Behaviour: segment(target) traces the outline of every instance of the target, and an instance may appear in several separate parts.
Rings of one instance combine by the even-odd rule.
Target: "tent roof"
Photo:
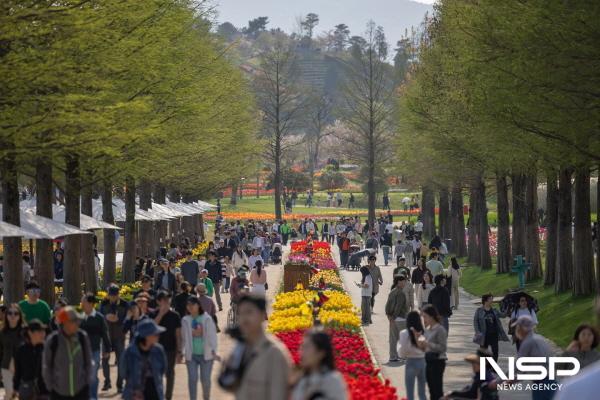
[[[109,229],[122,229],[117,226],[104,222],[96,218],[80,213],[80,229],[86,230]],[[59,222],[66,222],[66,208],[62,205],[54,204],[52,205],[53,211],[53,220]],[[35,198],[20,201],[21,210],[34,214],[36,213],[36,207]]]
[[[39,238],[55,239],[59,237],[80,234],[90,234],[90,232],[83,230],[71,225],[48,218],[36,215],[29,211],[20,210],[20,227],[28,231],[31,236],[27,235],[22,237],[34,239]],[[0,206],[0,212],[2,209]]]
[[[6,237],[24,237],[30,239],[43,239],[48,237],[39,233],[32,231],[26,229],[6,222],[0,221],[0,240]]]

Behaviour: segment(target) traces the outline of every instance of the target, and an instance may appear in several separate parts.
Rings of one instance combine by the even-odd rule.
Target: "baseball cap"
[[[80,321],[84,319],[84,317],[82,313],[77,312],[75,308],[71,306],[65,306],[59,310],[56,314],[56,319],[59,324],[63,324],[70,321],[75,322]]]
[[[169,260],[165,259],[167,258],[162,257],[158,259],[158,262],[161,263],[169,263]]]

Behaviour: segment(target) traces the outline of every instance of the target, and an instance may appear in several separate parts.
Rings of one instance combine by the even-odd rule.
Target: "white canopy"
[[[24,237],[28,239],[43,239],[48,237],[44,235],[41,235],[37,233],[6,222],[0,221],[0,240],[6,237]]]
[[[80,213],[80,228],[84,230],[111,229],[122,229],[117,226],[105,222],[93,217]],[[52,205],[53,213],[53,220],[59,222],[66,222],[66,208],[62,205],[54,204]],[[20,202],[21,210],[34,214],[36,213],[36,202],[34,197]]]
[[[31,212],[20,210],[20,227],[30,232],[30,233],[36,237],[24,236],[26,238],[41,238],[54,239],[65,236],[80,234],[89,234],[92,232],[85,231],[71,225],[48,218],[36,215]],[[0,212],[2,210],[0,206]]]
[[[171,218],[177,218],[185,216],[189,216],[191,214],[176,209],[168,206],[164,204],[152,203],[152,208],[161,212],[167,214],[171,216]]]

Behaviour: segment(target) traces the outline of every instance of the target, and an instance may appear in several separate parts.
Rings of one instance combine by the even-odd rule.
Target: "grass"
[[[527,284],[525,290],[538,300],[540,310],[538,314],[539,323],[538,332],[562,347],[566,347],[570,342],[576,327],[582,323],[594,323],[594,296],[572,297],[570,293],[555,294],[553,287],[544,287],[541,279]],[[477,266],[468,266],[463,271],[461,286],[472,295],[480,296],[486,293],[491,293],[495,296],[502,296],[507,293],[509,289],[519,287],[516,274],[496,274],[494,269],[490,270],[483,270]]]

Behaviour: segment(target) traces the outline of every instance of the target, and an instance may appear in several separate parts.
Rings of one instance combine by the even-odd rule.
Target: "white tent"
[[[177,218],[191,215],[191,214],[176,209],[168,206],[164,204],[152,203],[152,206],[153,210],[157,210],[163,213],[171,216],[171,218]]]
[[[25,229],[15,225],[1,221],[0,222],[0,240],[6,237],[23,237],[27,239],[44,239],[48,237],[39,233]]]
[[[80,229],[86,230],[109,229],[122,229],[117,226],[109,224],[94,217],[91,217],[84,214],[80,214]],[[52,204],[53,212],[53,220],[59,222],[66,222],[66,210],[64,206],[56,204]],[[34,214],[36,213],[36,205],[35,198],[20,201],[21,210]]]
[[[28,211],[21,210],[20,215],[20,227],[35,235],[37,237],[32,237],[24,236],[27,238],[41,238],[54,239],[65,236],[79,234],[90,234],[90,232],[77,228],[71,225],[48,218],[36,215]],[[2,210],[0,206],[0,212]]]

